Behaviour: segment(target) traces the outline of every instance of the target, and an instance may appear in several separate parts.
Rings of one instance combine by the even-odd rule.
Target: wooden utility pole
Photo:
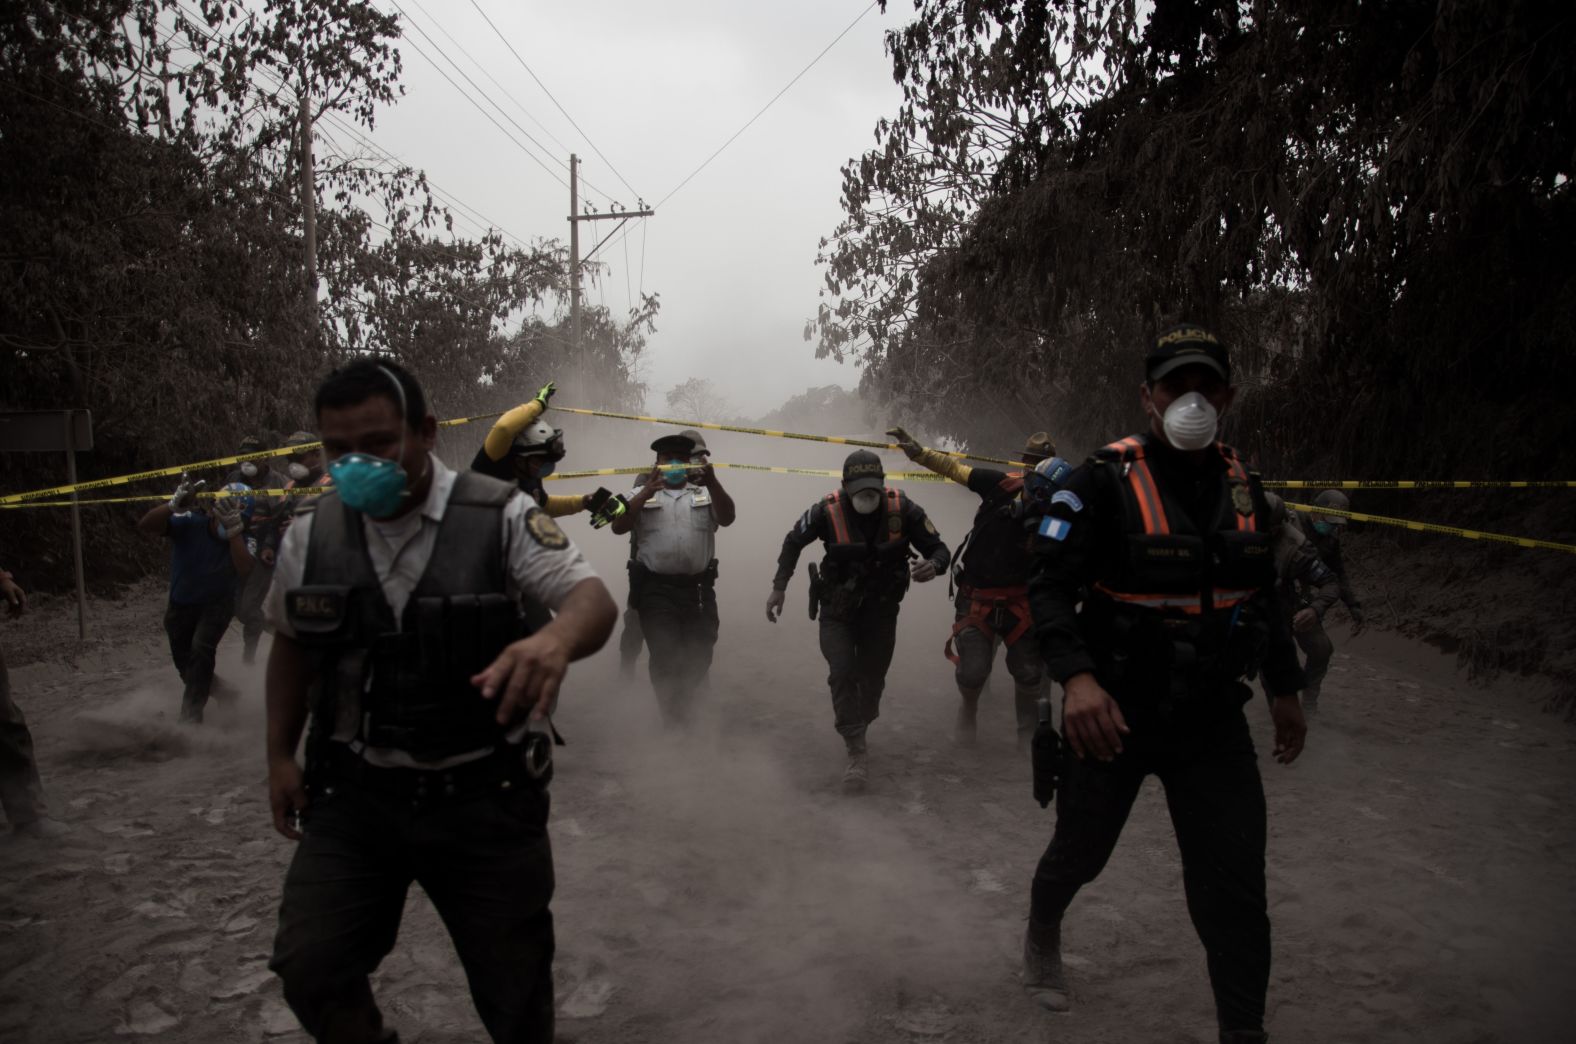
[[[303,73],[301,90],[299,96],[299,113],[301,148],[300,166],[305,248],[305,276],[309,308],[315,320],[317,299],[317,234],[315,212],[315,176],[312,145],[312,119],[309,100],[305,87],[305,77]]]
[[[579,226],[581,222],[618,219],[621,225],[631,218],[653,216],[654,210],[644,208],[634,211],[611,211],[604,213],[580,214],[578,183],[578,156],[570,154],[570,313],[571,353],[576,363],[581,387],[576,394],[588,396],[590,368],[583,353],[581,326],[581,262],[579,240]],[[601,245],[600,241],[591,252],[593,257]]]

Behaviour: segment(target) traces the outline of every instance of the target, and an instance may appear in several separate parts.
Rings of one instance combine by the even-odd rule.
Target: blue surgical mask
[[[1331,523],[1324,521],[1312,521],[1312,527],[1317,534],[1323,536],[1329,535],[1335,528]]]
[[[396,461],[354,451],[341,457],[329,464],[329,471],[341,501],[350,508],[375,519],[387,518],[397,512],[407,493],[407,476],[402,466]]]
[[[664,479],[667,485],[676,488],[684,485],[688,482],[689,472],[687,466],[680,464],[668,464],[663,471]]]
[[[537,473],[537,478],[544,479],[553,473],[556,468],[556,461],[551,460],[547,460],[539,466]]]

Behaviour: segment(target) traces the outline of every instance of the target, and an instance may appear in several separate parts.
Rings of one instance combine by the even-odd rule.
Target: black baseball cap
[[[1226,347],[1212,332],[1196,324],[1184,323],[1172,327],[1159,335],[1145,362],[1146,376],[1149,381],[1156,381],[1177,370],[1190,365],[1203,365],[1213,370],[1229,383],[1231,376],[1230,363]]]
[[[652,450],[659,453],[666,452],[674,452],[688,456],[694,453],[695,445],[693,439],[683,432],[677,432],[664,435],[655,440],[651,445]]]
[[[874,452],[867,450],[857,450],[847,457],[844,464],[842,483],[847,493],[851,494],[867,490],[883,490],[885,486],[885,469],[880,459]]]

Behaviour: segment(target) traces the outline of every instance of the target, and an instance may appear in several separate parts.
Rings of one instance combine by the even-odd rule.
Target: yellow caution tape
[[[1302,513],[1336,516],[1364,522],[1395,526],[1419,532],[1438,533],[1476,540],[1508,544],[1525,548],[1544,549],[1576,554],[1576,545],[1572,545],[1495,533],[1491,533],[1443,525],[1413,521],[1297,503],[1288,502],[1287,506]]]
[[[1506,480],[1500,481],[1478,480],[1453,481],[1445,480],[1341,480],[1325,481],[1303,480],[1267,480],[1262,484],[1269,489],[1319,489],[1422,490],[1469,489],[1555,489],[1576,488],[1576,480]]]
[[[757,472],[836,478],[842,480],[842,471],[834,469],[816,469],[717,462],[712,462],[709,467]],[[543,481],[551,481],[619,475],[647,475],[653,470],[651,465],[564,472],[557,472],[545,477]],[[928,471],[910,471],[906,472],[890,472],[885,475],[886,480],[899,481],[944,482],[949,481],[944,477]],[[708,465],[688,465],[687,470],[699,470]]]
[[[170,499],[171,494],[162,493],[113,498],[102,498],[67,500],[31,501],[19,503],[0,503],[0,509],[15,509],[39,507],[64,507],[162,502]],[[291,488],[251,489],[245,494],[232,494],[238,496],[288,497],[312,496],[330,491],[333,487],[321,486]],[[194,496],[205,499],[216,499],[232,495],[225,491],[198,491]]]
[[[573,414],[623,420],[673,425],[677,427],[724,431],[779,438],[896,451],[902,451],[898,444],[855,439],[846,437],[826,436],[751,427],[638,415],[581,408],[551,406],[551,410]],[[970,459],[1022,468],[1023,463],[1005,459],[954,451],[936,450],[944,455],[959,459]]]
[[[52,496],[58,496],[127,484],[148,479],[178,476],[186,472],[231,466],[239,463],[291,455],[321,447],[321,442],[311,442],[291,446],[235,455],[129,474],[0,496],[0,508]],[[501,416],[500,412],[451,419],[438,422],[440,427],[458,426]]]

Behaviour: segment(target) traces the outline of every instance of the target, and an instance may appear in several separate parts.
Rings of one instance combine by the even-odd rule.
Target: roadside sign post
[[[67,485],[77,484],[76,451],[90,451],[93,447],[91,412],[84,409],[52,411],[28,411],[0,413],[0,451],[25,452],[65,452]],[[71,523],[80,639],[86,639],[85,574],[78,495],[74,490],[71,494]]]

